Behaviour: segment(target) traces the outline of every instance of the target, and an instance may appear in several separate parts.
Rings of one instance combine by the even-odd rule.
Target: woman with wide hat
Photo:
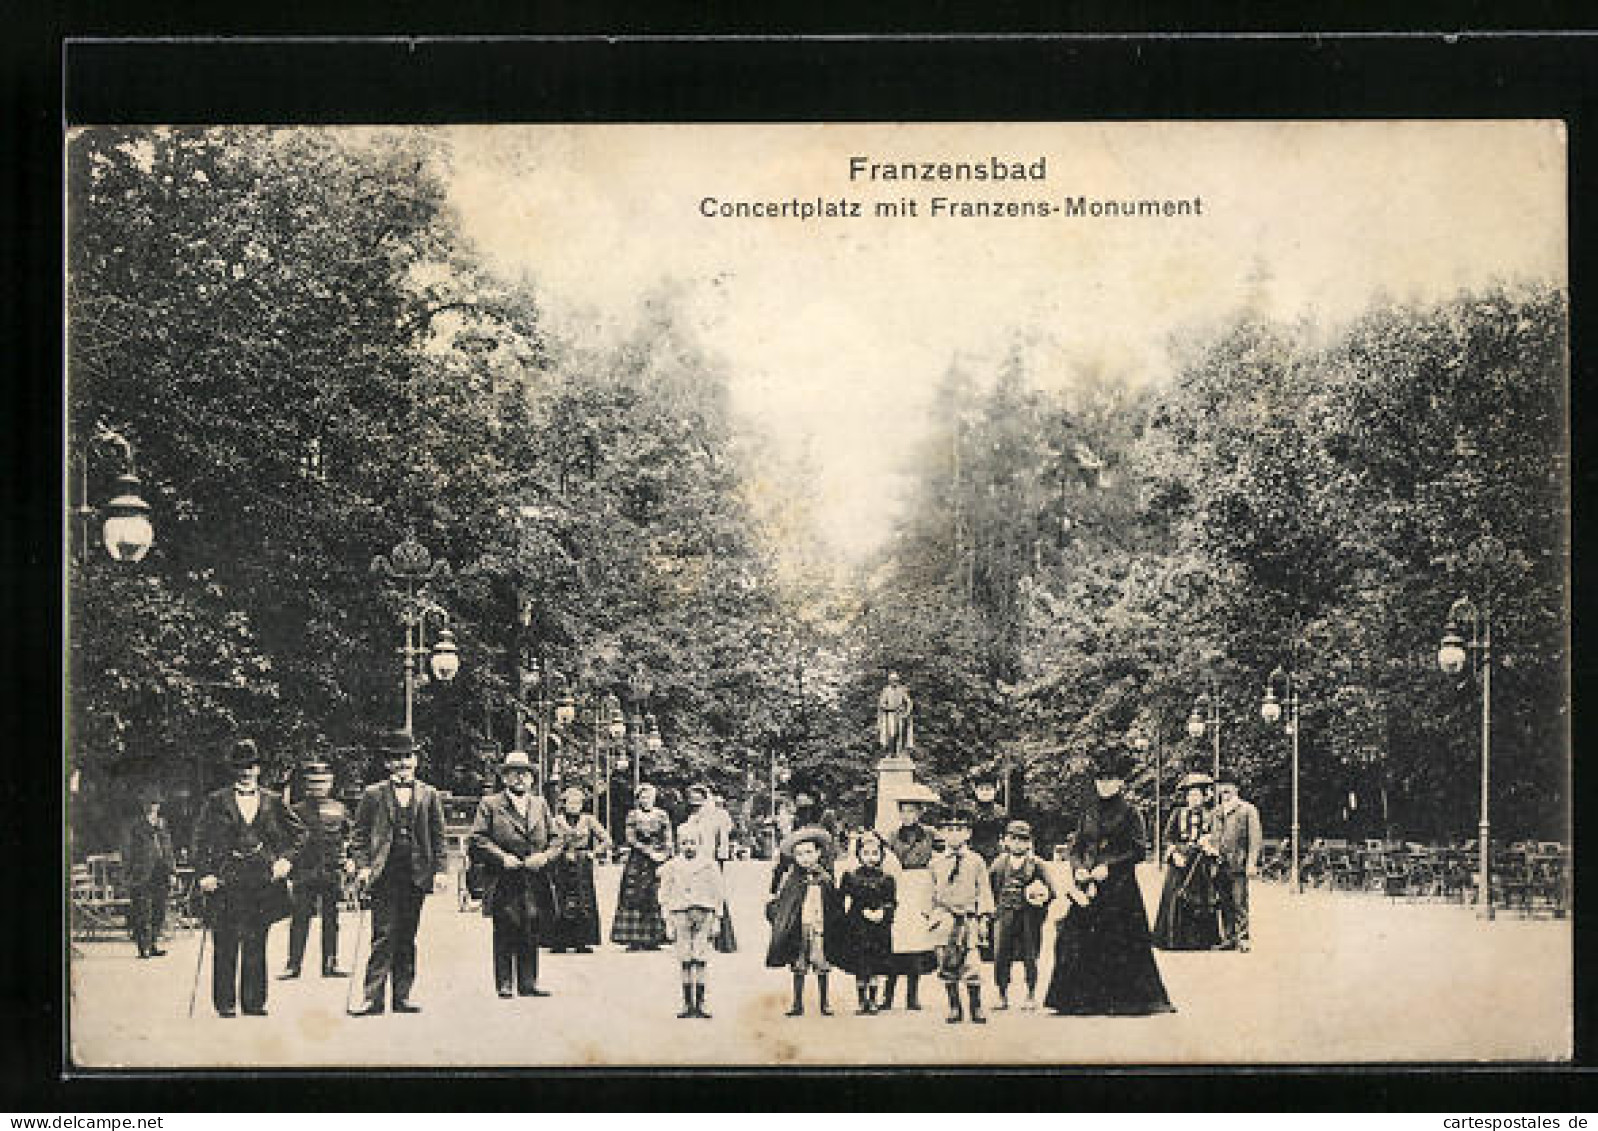
[[[673,831],[670,816],[656,805],[657,792],[653,785],[644,782],[637,790],[636,805],[626,816],[625,837],[629,851],[621,878],[617,908],[612,924],[611,941],[634,951],[659,949],[665,943],[665,923],[658,896],[658,868],[673,854]]]
[[[1155,962],[1145,908],[1134,870],[1147,852],[1143,821],[1124,793],[1124,781],[1130,770],[1129,760],[1118,751],[1108,751],[1095,758],[1093,795],[1084,807],[1070,851],[1071,905],[1056,931],[1055,962],[1045,1000],[1046,1007],[1065,1015],[1146,1015],[1174,1011]]]
[[[587,795],[582,787],[573,784],[561,792],[561,807],[554,817],[554,831],[562,852],[550,863],[549,874],[554,886],[557,914],[546,939],[552,953],[574,952],[587,955],[600,943],[600,921],[594,876],[596,854],[610,848],[611,838],[592,813],[586,811]]]
[[[1166,873],[1153,932],[1155,946],[1168,950],[1205,950],[1218,948],[1220,941],[1218,909],[1216,896],[1213,818],[1206,791],[1214,784],[1210,774],[1195,772],[1185,775],[1178,787],[1185,793],[1185,803],[1172,810],[1165,832]]]

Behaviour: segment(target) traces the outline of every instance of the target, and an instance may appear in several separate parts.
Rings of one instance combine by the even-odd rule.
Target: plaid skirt
[[[622,875],[617,909],[612,923],[611,942],[627,946],[659,946],[665,942],[665,924],[658,896],[658,867],[643,852],[635,851],[629,853]]]

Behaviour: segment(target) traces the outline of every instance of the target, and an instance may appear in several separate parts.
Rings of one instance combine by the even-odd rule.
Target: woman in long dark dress
[[[653,786],[644,783],[637,791],[637,807],[629,812],[626,819],[626,840],[629,851],[621,878],[617,909],[612,924],[611,941],[633,950],[658,950],[665,940],[665,925],[658,895],[658,867],[671,856],[673,849],[672,825],[669,815],[655,806],[656,792]]]
[[[1143,820],[1122,792],[1127,763],[1111,754],[1096,761],[1094,794],[1079,822],[1069,855],[1075,888],[1068,892],[1073,904],[1056,930],[1055,962],[1045,1000],[1046,1007],[1065,1015],[1146,1015],[1173,1011],[1155,961],[1144,903],[1135,877],[1135,866],[1146,853]]]
[[[1166,828],[1167,869],[1153,932],[1155,946],[1168,950],[1205,950],[1217,948],[1220,942],[1218,912],[1214,879],[1214,860],[1211,813],[1206,804],[1204,785],[1209,775],[1192,775],[1185,779],[1186,804],[1173,810]]]
[[[562,807],[552,823],[562,851],[551,863],[548,870],[555,889],[557,916],[546,942],[551,952],[562,953],[568,950],[587,954],[600,943],[600,921],[594,878],[595,854],[609,847],[610,837],[594,816],[585,811],[586,794],[581,787],[572,786],[561,792]]]

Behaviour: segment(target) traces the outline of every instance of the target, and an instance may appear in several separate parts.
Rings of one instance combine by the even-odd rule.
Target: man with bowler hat
[[[244,738],[235,742],[230,758],[234,783],[208,795],[196,823],[194,855],[200,890],[207,896],[207,921],[213,936],[213,1002],[219,1017],[233,1017],[238,1005],[246,1015],[263,1016],[267,1013],[266,936],[270,924],[283,916],[289,897],[284,883],[307,833],[302,823],[280,797],[260,788],[260,757],[253,739]]]
[[[364,981],[365,1002],[355,1016],[377,1016],[385,1011],[385,995],[392,976],[392,1006],[396,1013],[420,1013],[420,1007],[408,1000],[416,974],[416,935],[424,898],[434,887],[442,888],[447,861],[443,805],[438,790],[416,778],[417,755],[413,738],[407,730],[384,732],[377,744],[389,776],[364,789],[354,820],[352,852],[358,867],[357,883],[371,892],[372,943]]]
[[[319,910],[322,977],[348,977],[338,966],[339,913],[343,871],[354,869],[346,854],[351,824],[347,807],[332,795],[334,776],[327,763],[314,761],[302,766],[301,780],[306,796],[292,808],[309,833],[294,863],[291,885],[293,909],[290,927],[288,963],[282,979],[299,978],[311,921]]]
[[[147,791],[140,796],[140,813],[131,821],[124,840],[122,854],[123,873],[130,897],[130,925],[140,959],[164,956],[167,952],[158,945],[164,923],[175,859],[169,832],[161,813],[162,799],[158,793]]]

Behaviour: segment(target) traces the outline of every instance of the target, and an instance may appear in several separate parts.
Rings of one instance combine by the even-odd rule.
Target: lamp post
[[[1163,821],[1162,816],[1162,779],[1161,752],[1157,740],[1153,745],[1155,754],[1154,793],[1155,809],[1154,832],[1154,858],[1156,862],[1163,860],[1162,847]],[[1148,752],[1151,746],[1151,741],[1140,727],[1132,735],[1131,744],[1140,756]]]
[[[1290,886],[1295,893],[1301,893],[1300,858],[1300,704],[1296,672],[1296,654],[1297,635],[1296,630],[1290,646],[1289,664],[1286,669],[1279,666],[1268,676],[1261,706],[1261,716],[1266,723],[1273,725],[1285,717],[1284,726],[1291,739]],[[1276,696],[1278,686],[1282,689],[1281,697]]]
[[[1218,783],[1220,776],[1220,747],[1221,721],[1219,695],[1212,682],[1210,690],[1199,695],[1195,701],[1187,722],[1187,733],[1194,739],[1202,738],[1207,732],[1212,738],[1212,775]]]
[[[450,575],[449,562],[433,558],[429,550],[409,534],[386,555],[374,556],[370,572],[405,585],[405,597],[402,615],[405,628],[405,640],[401,652],[403,660],[404,728],[407,735],[413,732],[414,699],[416,687],[427,675],[422,666],[428,656],[432,676],[442,682],[451,682],[459,670],[460,659],[447,612],[427,597],[424,591],[425,582]],[[438,620],[433,648],[426,647],[426,634],[430,619]]]
[[[145,557],[154,542],[154,530],[150,518],[151,508],[141,495],[142,486],[136,474],[133,446],[124,436],[109,428],[100,425],[90,437],[80,461],[80,496],[78,505],[73,512],[79,523],[80,562],[87,562],[93,520],[103,511],[105,517],[101,529],[102,541],[109,555],[118,562],[137,563]],[[118,450],[123,471],[117,476],[114,496],[100,509],[89,504],[89,457],[96,446]]]
[[[559,671],[550,671],[540,657],[521,672],[522,695],[518,702],[519,733],[524,729],[532,732],[535,739],[538,761],[538,792],[553,804],[553,798],[549,797],[548,786],[551,779],[550,752],[552,733],[556,725],[567,726],[575,716],[575,709],[564,677]],[[562,717],[562,707],[569,709],[570,717]],[[525,720],[528,713],[532,714],[532,722]]]
[[[1492,536],[1484,536],[1472,542],[1465,552],[1465,563],[1480,582],[1479,603],[1464,595],[1452,603],[1437,655],[1439,666],[1448,675],[1459,675],[1469,659],[1480,678],[1481,694],[1481,761],[1480,782],[1478,898],[1479,913],[1489,920],[1494,918],[1490,884],[1491,852],[1490,811],[1491,722],[1492,631],[1491,614],[1493,573],[1505,563],[1507,556],[1503,543]],[[1468,628],[1468,640],[1461,634]]]

